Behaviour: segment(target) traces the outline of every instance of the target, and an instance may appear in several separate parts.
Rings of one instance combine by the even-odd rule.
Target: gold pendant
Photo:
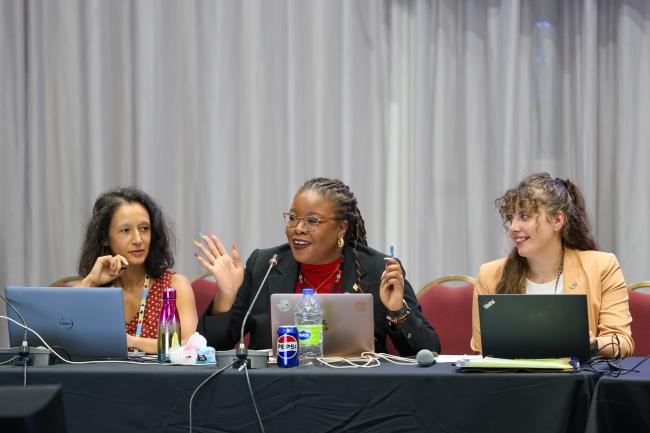
[[[354,283],[352,287],[355,292],[358,292],[359,291],[359,287],[358,287],[357,283]]]

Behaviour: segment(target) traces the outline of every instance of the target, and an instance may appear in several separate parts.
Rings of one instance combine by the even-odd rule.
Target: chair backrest
[[[633,320],[631,326],[632,335],[635,345],[633,356],[646,356],[650,355],[650,293],[644,293],[639,289],[642,287],[650,287],[650,282],[642,282],[646,284],[637,283],[629,286],[629,306],[631,315]]]
[[[218,285],[214,280],[209,272],[206,272],[194,278],[191,283],[194,294],[196,306],[197,314],[200,318],[203,315],[214,298],[219,289]]]
[[[629,285],[628,288],[629,291],[635,291],[643,293],[650,294],[650,281],[642,281],[640,282],[634,283]]]
[[[473,354],[470,344],[472,332],[472,300],[474,279],[466,276],[450,275],[435,279],[423,287],[418,294],[418,299],[421,304],[423,314],[434,328],[440,338],[442,351],[447,354]],[[454,282],[455,281],[461,282],[460,286],[452,286],[444,283]]]
[[[68,276],[56,280],[50,283],[48,287],[70,287],[74,286],[74,282],[75,283],[82,280],[83,278],[79,276]]]

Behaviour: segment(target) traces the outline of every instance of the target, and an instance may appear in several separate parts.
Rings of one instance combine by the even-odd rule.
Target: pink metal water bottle
[[[176,305],[176,292],[174,288],[165,288],[163,291],[163,302],[158,329],[158,361],[170,362],[170,349],[180,347],[181,343],[181,330],[180,321]]]

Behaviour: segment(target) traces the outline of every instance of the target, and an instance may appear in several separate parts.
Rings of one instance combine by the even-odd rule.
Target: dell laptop
[[[74,360],[107,359],[128,359],[127,350],[122,289],[113,287],[87,288],[61,287],[6,287],[6,298],[22,314],[27,326],[38,332],[47,343],[62,356]],[[9,340],[12,347],[20,346],[24,335],[23,328],[9,321]],[[30,347],[44,346],[42,341],[31,332],[27,332],[27,340]],[[23,322],[10,307],[7,307],[8,316],[20,323]]]

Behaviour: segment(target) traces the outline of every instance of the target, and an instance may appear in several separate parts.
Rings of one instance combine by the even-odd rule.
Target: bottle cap
[[[163,291],[163,300],[168,299],[176,299],[176,290],[173,288],[164,288]]]
[[[302,291],[303,294],[308,295],[312,295],[314,293],[314,289],[312,288],[303,288]]]

